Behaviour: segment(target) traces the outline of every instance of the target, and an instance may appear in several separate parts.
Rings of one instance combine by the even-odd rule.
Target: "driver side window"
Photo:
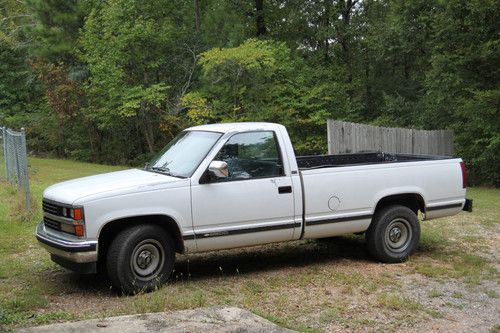
[[[244,179],[274,177],[283,175],[283,165],[279,152],[274,132],[270,131],[261,131],[257,132],[248,132],[233,135],[220,150],[216,156],[215,160],[227,162],[229,173],[227,181]]]

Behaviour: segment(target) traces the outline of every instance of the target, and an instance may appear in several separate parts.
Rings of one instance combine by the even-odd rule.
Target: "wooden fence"
[[[353,153],[365,151],[381,151],[391,153],[401,153],[425,155],[453,156],[453,131],[447,130],[432,130],[434,131],[399,128],[394,128],[382,127],[339,121],[329,119],[327,122],[328,136],[328,150],[329,154]]]

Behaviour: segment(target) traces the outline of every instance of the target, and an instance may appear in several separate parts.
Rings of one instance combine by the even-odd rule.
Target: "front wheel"
[[[383,207],[381,210],[377,211],[369,228],[366,234],[367,248],[371,255],[382,262],[393,263],[405,261],[417,249],[420,237],[420,226],[416,213],[407,207],[398,205]]]
[[[147,292],[154,290],[167,280],[172,271],[175,258],[175,253],[172,240],[169,234],[164,231],[161,227],[154,225],[146,224],[130,227],[120,232],[113,240],[108,250],[106,263],[108,275],[114,287],[127,294],[135,294],[142,291]]]

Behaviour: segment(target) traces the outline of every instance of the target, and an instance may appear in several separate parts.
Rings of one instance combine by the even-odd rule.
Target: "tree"
[[[89,106],[86,110],[86,116],[96,122],[101,130],[112,133],[121,132],[126,136],[135,135],[137,145],[130,147],[133,151],[141,151],[143,142],[147,149],[145,153],[151,154],[155,152],[162,124],[162,119],[167,118],[172,124],[172,117],[178,115],[181,99],[191,84],[196,55],[192,48],[194,37],[192,22],[186,14],[192,11],[192,7],[180,7],[167,1],[162,1],[143,3],[130,0],[115,0],[93,9],[86,19],[81,39],[83,48],[82,59],[89,67],[90,77],[86,88],[90,101]],[[179,27],[173,24],[180,18],[186,21]]]
[[[60,156],[113,163],[141,163],[186,125],[219,121],[267,120],[286,124],[299,153],[324,153],[326,149],[326,118],[429,129],[448,128],[456,130],[456,152],[464,157],[470,169],[471,181],[499,184],[498,157],[499,26],[499,1],[433,0],[268,0],[240,1],[236,0],[150,1],[122,0],[99,1],[91,0],[4,0],[0,13],[0,122],[29,128],[31,150],[55,153]]]
[[[76,57],[76,52],[78,45],[79,30],[83,25],[83,20],[87,13],[89,4],[87,1],[69,0],[27,0],[27,5],[30,13],[32,13],[34,24],[29,28],[31,37],[33,36],[33,44],[30,49],[34,56],[45,60],[52,63],[62,63],[69,66],[73,66],[79,63]]]
[[[457,153],[464,157],[469,169],[473,181],[500,185],[500,172],[497,167],[500,154],[499,136],[500,122],[499,100],[500,82],[500,45],[499,36],[500,4],[496,1],[476,1],[455,0],[442,3],[439,7],[434,20],[433,52],[430,58],[431,66],[425,77],[426,96],[424,100],[426,113],[424,123],[429,127],[439,127],[446,126],[455,130]]]

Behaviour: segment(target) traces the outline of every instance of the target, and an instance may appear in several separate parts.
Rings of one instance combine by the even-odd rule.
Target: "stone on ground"
[[[64,333],[68,332],[89,333],[109,333],[165,332],[171,333],[224,332],[261,332],[288,333],[293,331],[278,326],[269,321],[246,310],[234,307],[225,308],[204,308],[171,312],[151,313],[135,315],[122,316],[55,324],[42,326],[18,329],[18,333]]]

